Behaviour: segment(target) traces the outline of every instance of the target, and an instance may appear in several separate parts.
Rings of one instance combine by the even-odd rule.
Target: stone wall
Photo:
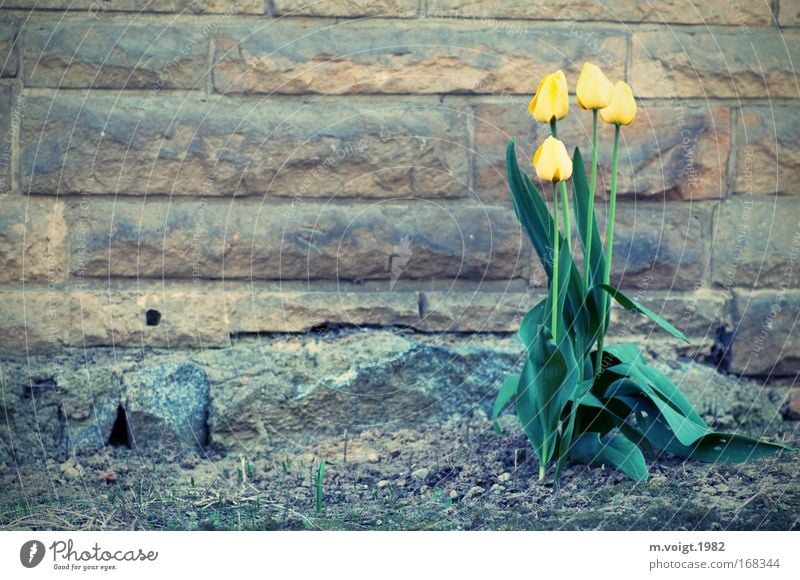
[[[544,275],[515,219],[507,191],[503,159],[505,142],[515,135],[525,165],[545,132],[525,112],[540,76],[563,67],[573,88],[585,59],[632,83],[641,107],[637,122],[624,130],[614,280],[691,335],[695,351],[737,374],[791,376],[799,369],[797,315],[800,305],[800,93],[792,56],[800,53],[800,1],[639,3],[632,0],[533,3],[486,0],[242,0],[230,3],[219,0],[7,0],[0,9],[0,327],[0,354],[57,354],[67,347],[223,347],[244,333],[302,332],[333,326],[407,327],[422,332],[513,332],[523,311],[543,292]],[[575,107],[560,128],[564,141],[588,151],[591,116]],[[637,337],[660,336],[652,326],[620,315],[622,333]],[[603,126],[601,196],[607,188],[611,129]]]

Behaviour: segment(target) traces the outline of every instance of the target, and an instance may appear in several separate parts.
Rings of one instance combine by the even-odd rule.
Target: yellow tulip
[[[613,85],[599,67],[591,63],[585,62],[578,81],[576,89],[578,106],[584,109],[601,109],[607,107],[611,102],[613,89]]]
[[[554,120],[559,120],[567,115],[569,106],[568,99],[568,92],[565,75],[560,69],[554,73],[545,76],[540,83],[535,94],[528,107],[529,113],[533,116],[535,120],[540,122],[549,123]]]
[[[559,140],[549,135],[534,154],[533,161],[537,176],[544,181],[558,182],[568,180],[572,174],[572,162],[567,152],[565,145]]]
[[[611,124],[628,125],[634,121],[637,110],[637,106],[630,86],[626,83],[622,81],[618,81],[613,88],[611,103],[606,107],[600,110],[600,115],[603,121]]]

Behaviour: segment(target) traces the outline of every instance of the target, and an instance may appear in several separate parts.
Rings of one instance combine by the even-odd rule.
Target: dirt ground
[[[316,441],[307,445],[296,444],[292,451],[223,457],[188,454],[173,458],[112,445],[93,457],[76,457],[58,466],[3,468],[0,483],[0,529],[115,530],[275,530],[282,529],[415,530],[441,529],[484,530],[788,530],[800,528],[800,461],[795,453],[742,465],[706,464],[665,457],[650,462],[651,480],[637,484],[606,467],[568,466],[557,490],[550,477],[541,484],[537,479],[537,463],[525,439],[513,426],[513,417],[504,418],[513,434],[497,436],[481,412],[471,417],[419,429],[382,432],[375,430]],[[797,424],[786,423],[783,440],[800,449]],[[321,458],[327,462],[317,504],[317,473]]]

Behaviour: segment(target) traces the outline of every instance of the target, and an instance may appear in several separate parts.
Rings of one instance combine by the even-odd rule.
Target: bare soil
[[[544,483],[537,480],[538,464],[525,439],[514,426],[513,416],[504,418],[510,434],[498,437],[481,411],[470,416],[412,430],[372,431],[319,439],[281,451],[226,456],[185,454],[177,457],[111,445],[93,456],[75,457],[62,464],[9,466],[0,472],[0,529],[31,530],[267,530],[292,529],[407,530],[431,529],[504,530],[790,530],[800,528],[800,462],[796,453],[739,465],[706,464],[663,456],[650,462],[650,481],[637,484],[607,467],[568,466],[556,488],[550,475]],[[786,422],[783,440],[800,449],[797,425]],[[326,461],[320,506],[317,502],[317,471],[321,460]]]

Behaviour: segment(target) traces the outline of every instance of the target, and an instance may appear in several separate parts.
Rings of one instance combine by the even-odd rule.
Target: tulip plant
[[[577,147],[571,159],[564,144],[558,139],[557,122],[568,114],[569,104],[566,77],[560,70],[543,78],[528,108],[535,121],[549,124],[551,133],[534,153],[533,165],[540,180],[553,184],[552,213],[527,174],[518,167],[513,138],[506,149],[507,173],[515,211],[532,242],[548,276],[548,295],[525,314],[518,332],[528,354],[520,373],[507,376],[501,385],[493,410],[493,423],[499,433],[498,415],[511,402],[539,461],[539,480],[544,479],[548,466],[554,464],[556,482],[566,460],[617,467],[633,480],[644,481],[649,475],[644,453],[653,457],[658,450],[703,461],[741,462],[769,455],[790,448],[736,434],[713,432],[669,378],[648,366],[635,344],[606,344],[612,299],[623,307],[647,316],[679,340],[689,342],[684,335],[661,317],[610,285],[614,230],[620,133],[623,127],[633,123],[637,107],[630,87],[622,80],[613,85],[597,66],[585,63],[576,87],[578,107],[593,112],[591,179],[587,179],[583,158]],[[615,128],[605,249],[601,241],[594,210],[598,160],[598,117]],[[571,220],[574,214],[577,242],[583,253],[582,273],[572,255],[573,235]],[[572,210],[567,192],[567,181],[572,180]]]

